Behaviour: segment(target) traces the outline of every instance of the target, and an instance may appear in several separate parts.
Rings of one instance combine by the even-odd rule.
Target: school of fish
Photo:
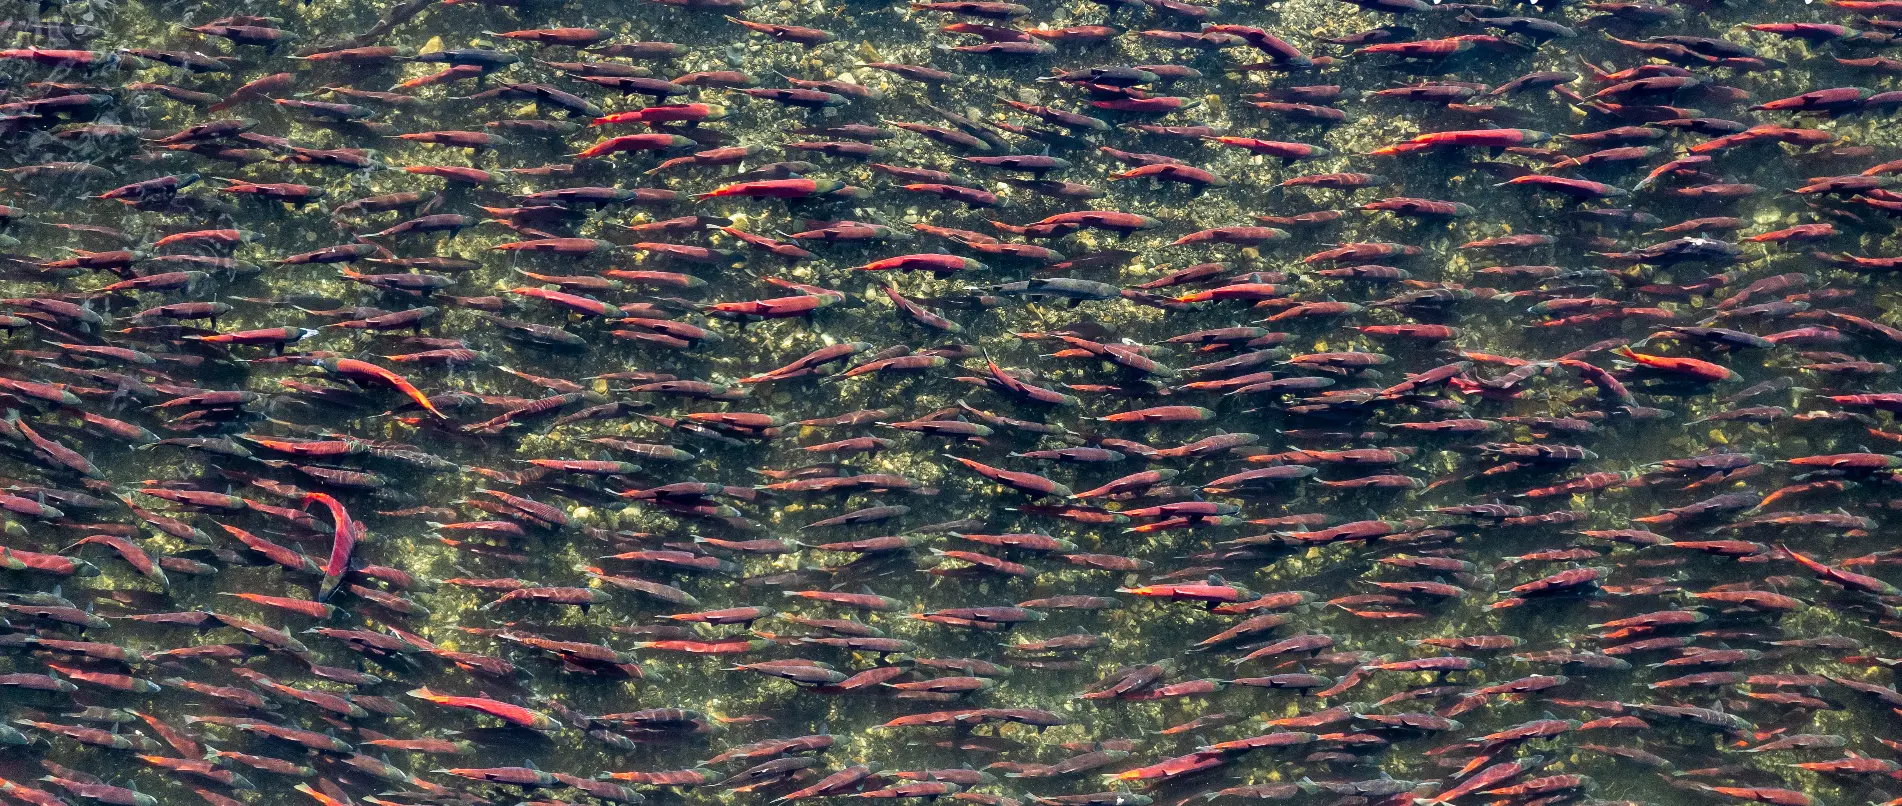
[[[162,805],[957,802],[986,806],[1902,804],[1902,542],[1897,216],[1902,200],[1902,0],[1429,3],[1425,0],[776,2],[712,0],[153,3],[11,3],[0,56],[0,803]]]

